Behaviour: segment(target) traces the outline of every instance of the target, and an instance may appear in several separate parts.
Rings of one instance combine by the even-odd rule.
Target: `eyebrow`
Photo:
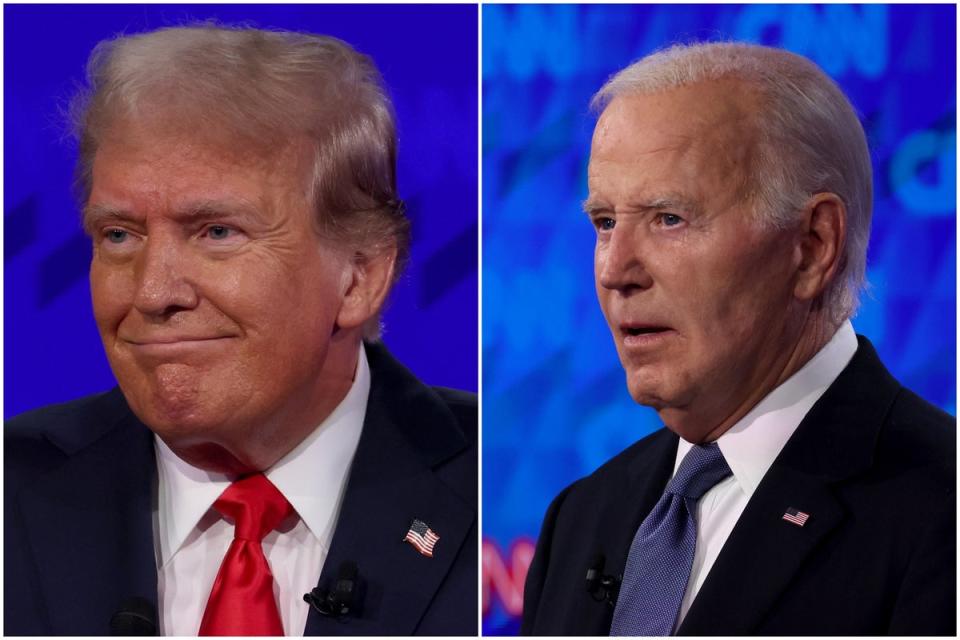
[[[95,224],[104,221],[113,221],[120,222],[136,220],[138,217],[125,209],[106,204],[88,205],[83,208],[81,215],[81,220],[82,226],[85,232],[91,235],[94,230]]]
[[[623,209],[629,211],[644,212],[652,210],[675,209],[693,212],[697,212],[699,208],[694,201],[680,195],[667,195],[652,198],[647,200],[629,201]],[[589,216],[595,215],[599,213],[614,211],[613,207],[602,201],[587,198],[581,205],[584,212]]]
[[[173,218],[179,222],[191,222],[195,223],[235,216],[260,218],[260,211],[251,204],[241,200],[202,200],[188,203],[173,213]],[[96,224],[106,222],[139,222],[143,221],[143,216],[122,207],[118,207],[108,204],[97,204],[84,207],[82,214],[82,223],[85,231],[90,233]]]

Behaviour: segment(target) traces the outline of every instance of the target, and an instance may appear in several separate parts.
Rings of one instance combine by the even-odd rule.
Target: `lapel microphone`
[[[124,601],[118,611],[110,619],[110,636],[158,636],[156,609],[151,601],[141,597],[133,597]]]
[[[603,573],[605,562],[605,555],[597,553],[586,574],[586,590],[596,602],[606,601],[611,608],[615,606],[618,596],[620,585],[622,581],[622,575],[618,576]]]
[[[315,588],[308,594],[304,594],[303,598],[311,607],[324,616],[339,619],[351,614],[358,615],[361,598],[357,564],[352,561],[344,561],[340,565],[333,589]]]

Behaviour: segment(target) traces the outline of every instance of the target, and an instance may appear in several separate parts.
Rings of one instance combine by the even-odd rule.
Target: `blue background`
[[[780,46],[812,58],[843,87],[862,116],[873,156],[876,202],[867,273],[872,286],[853,325],[872,340],[886,364],[904,384],[955,415],[956,309],[955,190],[956,163],[955,6],[666,5],[622,6],[483,6],[483,492],[484,567],[500,567],[499,577],[522,582],[523,564],[549,501],[567,484],[586,474],[629,444],[661,426],[656,414],[631,402],[610,335],[596,302],[592,274],[593,231],[579,204],[586,196],[585,171],[594,119],[587,107],[590,97],[612,73],[643,55],[678,41],[732,39]],[[484,633],[514,633],[518,622],[503,606],[512,599],[491,575],[484,576],[490,607],[484,618]]]
[[[5,417],[51,402],[63,401],[108,388],[114,385],[91,314],[87,276],[91,244],[80,230],[78,212],[70,191],[75,148],[59,113],[84,75],[85,60],[97,42],[122,32],[130,33],[212,18],[225,23],[314,32],[339,37],[374,58],[394,99],[399,129],[399,189],[413,223],[412,258],[406,273],[393,292],[385,318],[385,344],[427,383],[477,390],[477,121],[477,6],[356,6],[160,5],[38,6],[8,5],[4,7],[5,85],[4,189]]]

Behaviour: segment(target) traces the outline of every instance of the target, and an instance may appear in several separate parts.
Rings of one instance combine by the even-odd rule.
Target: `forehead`
[[[755,99],[738,81],[723,80],[706,82],[645,95],[624,95],[614,98],[601,115],[594,132],[589,171],[591,192],[602,187],[612,178],[629,181],[634,188],[643,188],[639,183],[650,181],[662,189],[666,181],[679,191],[704,190],[742,182],[749,171],[757,140],[753,115],[756,109]]]
[[[629,136],[639,142],[646,138],[677,136],[706,140],[733,140],[753,129],[753,116],[761,105],[756,90],[746,83],[735,79],[721,79],[668,89],[649,94],[625,94],[614,98],[603,112],[595,129],[593,143],[596,151],[619,137]]]
[[[186,132],[178,127],[120,119],[100,136],[91,169],[91,201],[121,191],[134,195],[173,199],[179,196],[195,198],[198,190],[212,196],[226,197],[231,194],[248,198],[284,192],[304,195],[305,158],[304,149],[292,144],[279,144],[272,149],[252,145],[214,133],[209,135],[200,130]]]
[[[162,166],[190,161],[205,163],[213,162],[218,165],[232,165],[266,172],[278,164],[303,159],[305,148],[304,141],[294,140],[282,135],[261,136],[247,135],[222,126],[214,118],[196,119],[183,117],[175,112],[144,110],[135,117],[119,116],[97,130],[95,135],[96,145],[94,163],[107,152],[113,155],[125,155],[133,159],[147,159]]]

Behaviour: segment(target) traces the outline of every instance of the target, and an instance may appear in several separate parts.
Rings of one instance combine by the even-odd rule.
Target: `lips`
[[[138,338],[123,338],[124,341],[134,345],[142,346],[184,343],[195,342],[201,342],[222,339],[230,336],[156,336],[158,337]]]
[[[199,336],[164,335],[145,337],[139,336],[134,339],[121,339],[132,353],[137,357],[159,362],[200,357],[207,357],[229,344],[234,336]]]
[[[670,331],[673,329],[667,326],[648,323],[620,323],[620,332],[626,336],[637,336],[658,334]]]
[[[669,326],[651,322],[626,322],[618,325],[623,347],[632,352],[646,352],[664,345],[676,332]]]

